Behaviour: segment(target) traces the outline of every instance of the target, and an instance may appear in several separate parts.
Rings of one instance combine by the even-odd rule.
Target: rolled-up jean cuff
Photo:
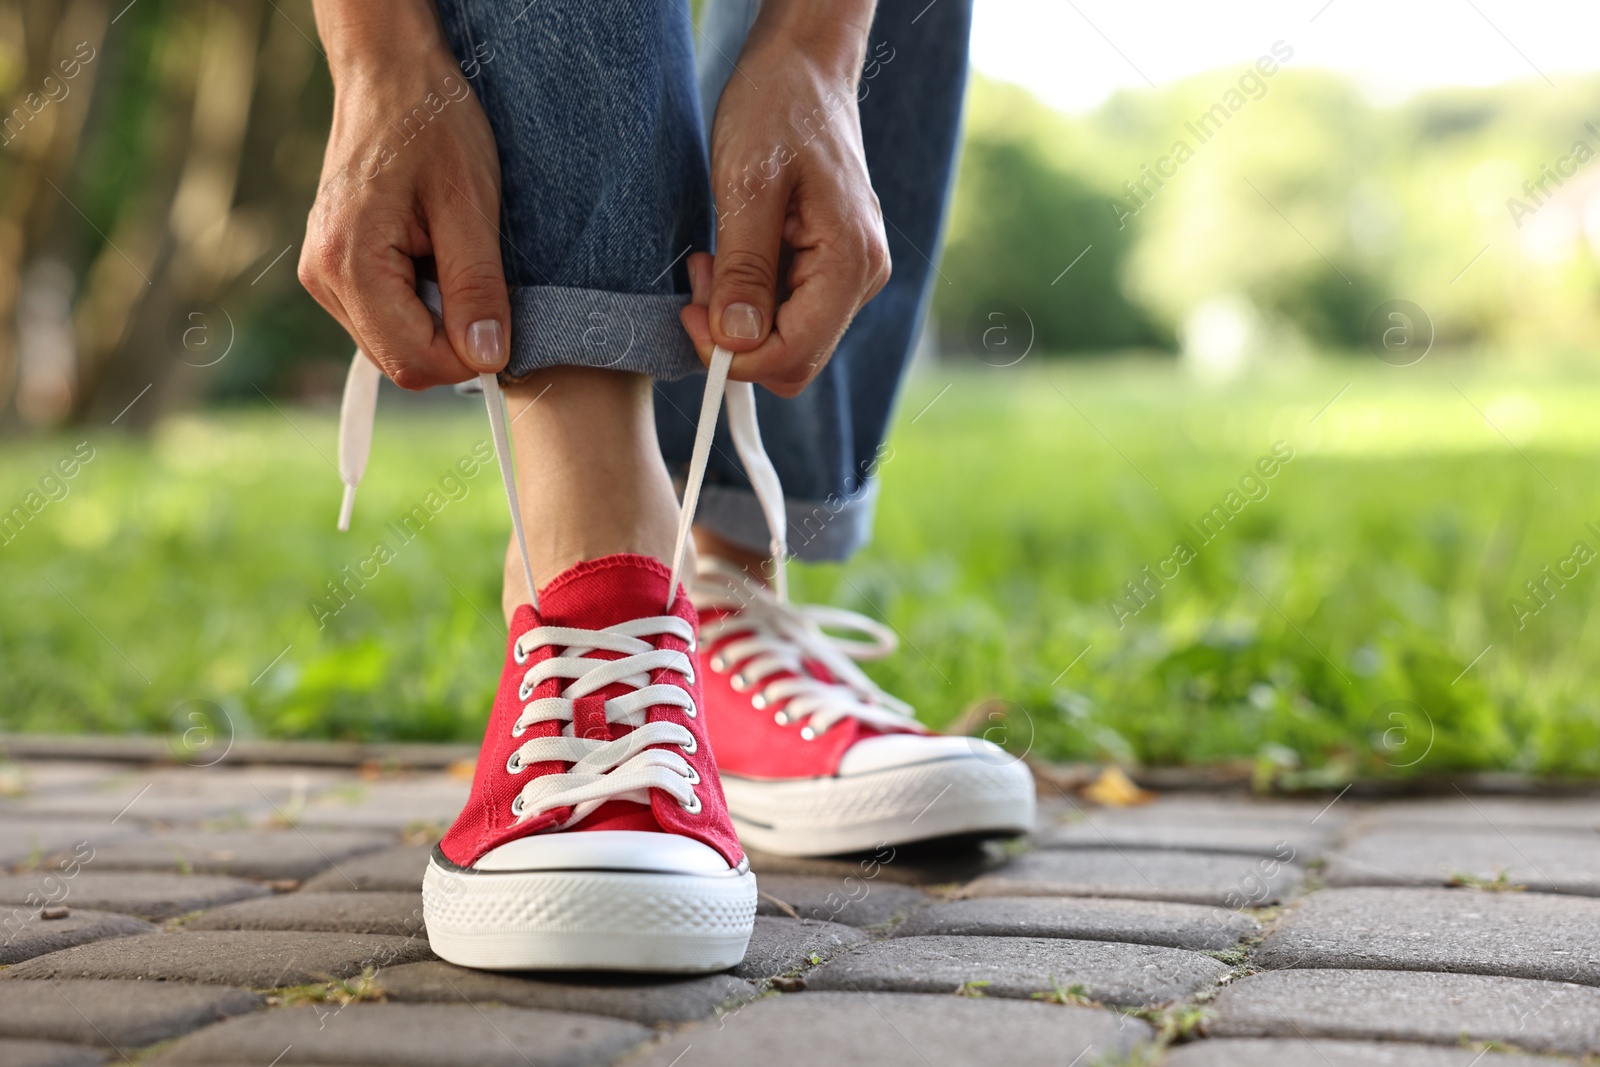
[[[873,480],[852,496],[821,501],[785,500],[790,556],[805,562],[835,562],[847,559],[870,540],[877,499],[877,483]],[[702,488],[694,523],[704,526],[730,541],[753,551],[767,551],[771,540],[764,515],[754,492],[740,487],[709,485]]]
[[[525,286],[511,292],[511,347],[509,363],[500,378],[513,383],[540,369],[556,366],[585,366],[635,372],[667,382],[705,371],[680,321],[678,312],[690,300],[686,294],[646,294],[551,286]]]

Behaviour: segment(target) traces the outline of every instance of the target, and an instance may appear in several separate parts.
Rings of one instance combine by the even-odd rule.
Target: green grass
[[[1597,549],[1600,375],[1501,371],[1435,359],[1401,370],[1364,359],[1322,363],[1219,387],[1201,387],[1167,364],[1026,364],[978,373],[933,369],[912,384],[885,461],[877,542],[847,567],[795,567],[799,591],[887,619],[905,638],[901,654],[869,669],[939,726],[979,699],[1000,698],[989,736],[1043,756],[1180,764],[1242,759],[1310,781],[1483,769],[1589,775],[1600,773],[1594,562],[1536,602],[1523,585],[1572,556],[1576,541]],[[20,500],[52,463],[86,439],[96,456],[0,553],[0,727],[11,731],[176,731],[209,727],[218,706],[239,736],[477,740],[502,654],[498,588],[506,526],[494,468],[485,468],[322,629],[307,604],[369,554],[387,523],[421,501],[488,432],[479,407],[469,402],[405,409],[390,392],[380,413],[374,456],[350,535],[333,531],[338,495],[331,413],[265,409],[172,418],[145,442],[101,428],[5,446],[0,509]],[[1208,544],[1189,527],[1280,443],[1288,459]],[[1124,586],[1171,557],[1182,540],[1194,554],[1136,614]],[[1518,620],[1512,597],[1539,611]]]

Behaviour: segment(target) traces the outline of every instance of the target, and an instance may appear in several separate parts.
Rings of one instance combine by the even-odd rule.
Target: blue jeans
[[[474,86],[497,140],[502,172],[502,260],[513,292],[510,382],[551,365],[585,365],[645,373],[656,379],[656,417],[663,456],[676,474],[687,468],[703,384],[702,367],[676,317],[690,290],[684,263],[689,251],[713,250],[713,211],[705,132],[759,5],[758,0],[708,0],[699,30],[690,23],[687,0],[633,0],[607,3],[510,0],[439,0],[446,33]],[[795,400],[757,390],[761,430],[788,498],[790,547],[801,560],[842,560],[869,538],[884,433],[928,300],[958,144],[971,0],[880,0],[858,95],[867,164],[883,210],[893,266],[891,282],[859,314],[821,375]],[[766,524],[722,424],[715,442],[696,519],[733,542],[758,550],[767,544]]]

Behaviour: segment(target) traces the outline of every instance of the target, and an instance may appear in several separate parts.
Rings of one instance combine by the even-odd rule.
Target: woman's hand
[[[873,0],[766,0],[718,104],[711,133],[711,171],[718,218],[715,257],[699,252],[688,263],[695,301],[682,311],[682,321],[705,361],[716,343],[734,352],[731,377],[761,383],[782,396],[795,396],[821,371],[853,316],[888,281],[890,263],[880,206],[870,184],[862,146],[856,91],[874,6]]]
[[[506,366],[511,318],[496,223],[499,213],[499,165],[492,132],[466,77],[447,46],[435,10],[427,0],[392,0],[382,5],[317,3],[318,27],[327,49],[335,86],[335,107],[318,196],[311,211],[298,274],[304,286],[348,331],[362,350],[397,384],[410,390],[457,382]],[[445,316],[441,329],[416,294],[416,257],[434,256]]]

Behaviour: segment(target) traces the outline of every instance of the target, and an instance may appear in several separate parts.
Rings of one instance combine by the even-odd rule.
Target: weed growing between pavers
[[[1487,879],[1468,871],[1453,871],[1448,875],[1447,884],[1452,887],[1463,887],[1489,892],[1525,892],[1527,885],[1511,883],[1508,872],[1509,868],[1499,867],[1492,878]]]
[[[267,996],[269,1006],[291,1007],[306,1004],[332,1004],[342,1008],[353,1003],[383,1002],[387,997],[377,980],[378,968],[368,965],[360,975],[345,979],[330,978],[326,981],[259,991]]]
[[[1056,1004],[1086,1006],[1094,1003],[1088,986],[1082,983],[1073,983],[1064,987],[1054,975],[1050,973],[1047,977],[1053,988],[1048,992],[1036,992],[1031,995],[1032,999]]]
[[[1143,1042],[1122,1053],[1110,1053],[1099,1055],[1089,1062],[1088,1067],[1159,1067],[1164,1056],[1166,1046],[1159,1043]]]

